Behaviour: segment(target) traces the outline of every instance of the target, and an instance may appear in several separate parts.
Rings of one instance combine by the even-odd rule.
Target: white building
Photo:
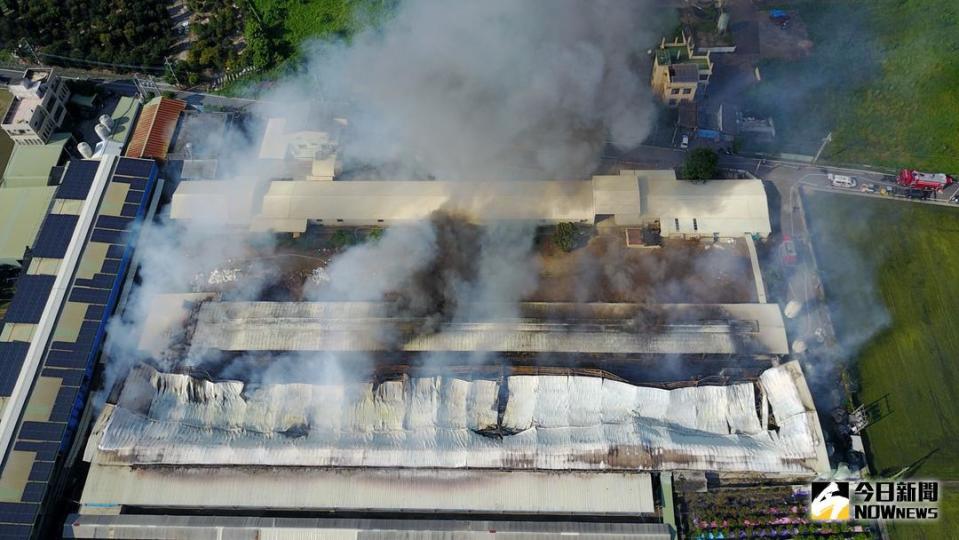
[[[8,87],[13,97],[9,106],[5,112],[0,126],[15,143],[21,145],[42,145],[47,143],[51,136],[62,123],[66,113],[66,104],[69,98],[69,93],[64,80],[51,71],[27,69],[21,81]]]
[[[746,234],[768,235],[771,229],[765,191],[761,180],[714,180],[702,184],[678,180],[672,170],[654,171],[622,171],[619,175],[597,176],[590,180],[461,182],[457,181],[328,181],[303,180],[243,181],[192,181],[182,183],[173,197],[171,215],[174,219],[199,220],[221,215],[227,219],[221,223],[247,226],[252,230],[299,233],[305,231],[309,223],[357,226],[400,223],[424,219],[435,211],[446,210],[480,222],[499,220],[519,220],[543,223],[576,222],[590,223],[611,218],[618,225],[659,225],[663,236],[702,237],[740,237]]]

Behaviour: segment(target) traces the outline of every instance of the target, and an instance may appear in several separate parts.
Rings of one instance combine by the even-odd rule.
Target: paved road
[[[864,182],[874,183],[883,186],[895,186],[895,177],[884,171],[870,170],[784,160],[777,160],[735,155],[720,155],[720,168],[746,171],[774,184],[785,198],[794,184],[800,183],[816,188],[868,197],[883,198],[893,198],[879,194],[863,193],[856,189],[833,188],[829,185],[826,175],[830,173],[854,176]],[[602,158],[609,164],[640,168],[671,168],[681,166],[688,152],[677,148],[643,145],[622,153],[610,147]],[[948,201],[950,197],[959,191],[959,183],[947,189],[935,199],[921,201],[913,199],[894,198],[901,201],[949,205]]]

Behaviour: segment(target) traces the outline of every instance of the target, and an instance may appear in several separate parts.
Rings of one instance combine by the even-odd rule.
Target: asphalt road
[[[874,183],[881,186],[895,186],[895,176],[882,171],[833,166],[784,160],[775,160],[745,156],[720,154],[720,168],[746,171],[758,177],[773,183],[785,198],[794,184],[803,184],[813,188],[858,195],[857,196],[892,199],[905,202],[959,206],[948,202],[949,198],[959,191],[959,184],[952,185],[936,198],[923,201],[862,192],[857,189],[835,188],[828,183],[827,173],[840,174],[856,177],[861,182]],[[608,163],[637,168],[672,168],[681,166],[687,155],[687,151],[669,147],[642,145],[622,153],[610,147],[602,158]]]

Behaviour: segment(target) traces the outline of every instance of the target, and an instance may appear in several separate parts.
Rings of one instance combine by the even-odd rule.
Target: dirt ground
[[[744,242],[740,240],[733,243],[701,243],[697,241],[667,241],[663,247],[650,249],[626,247],[624,235],[611,233],[594,237],[586,246],[567,253],[548,245],[542,248],[539,255],[541,270],[539,289],[527,300],[532,301],[673,303],[740,303],[757,301],[750,263]]]
[[[801,58],[809,54],[814,44],[809,38],[805,24],[797,11],[793,10],[786,10],[791,18],[786,29],[769,20],[769,11],[765,9],[760,9],[755,12],[759,33],[759,40],[761,56],[766,59],[784,59],[791,60]]]

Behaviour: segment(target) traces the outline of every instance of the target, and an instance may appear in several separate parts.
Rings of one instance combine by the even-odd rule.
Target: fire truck
[[[954,182],[954,178],[943,173],[927,173],[914,170],[902,169],[898,175],[897,182],[900,186],[912,189],[941,192],[944,188],[950,185]]]

